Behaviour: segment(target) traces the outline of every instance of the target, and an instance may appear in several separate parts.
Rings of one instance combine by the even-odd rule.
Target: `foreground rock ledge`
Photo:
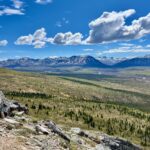
[[[0,91],[0,118],[4,118],[9,116],[13,116],[14,115],[13,112],[16,111],[20,112],[25,113],[27,114],[28,110],[25,106],[23,106],[17,102],[6,99],[2,91]]]

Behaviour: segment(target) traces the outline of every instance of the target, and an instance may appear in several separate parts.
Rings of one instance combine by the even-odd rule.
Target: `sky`
[[[33,0],[0,0],[0,60],[14,58],[29,57],[36,58],[55,57],[64,56],[68,57],[74,55],[90,55],[96,57],[101,57],[105,56],[110,57],[139,57],[150,54],[150,1],[146,0],[104,0]]]

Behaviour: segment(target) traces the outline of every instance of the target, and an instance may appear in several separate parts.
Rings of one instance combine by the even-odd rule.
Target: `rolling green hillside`
[[[58,75],[49,74],[47,75],[35,73],[26,73],[18,72],[2,69],[0,69],[0,84],[1,82],[0,90],[6,91],[6,92],[10,91],[22,92],[43,93],[48,95],[52,95],[56,99],[72,99],[91,100],[105,102],[113,102],[113,103],[117,102],[135,106],[146,111],[150,111],[150,87],[149,80],[145,81],[131,78],[119,77],[113,76],[85,74],[74,74],[62,75],[58,74]]]
[[[149,80],[144,80],[121,76],[120,77],[114,76],[103,75],[81,74],[71,74],[61,75],[33,73],[18,72],[4,69],[0,69],[0,89],[10,98],[15,99],[20,102],[26,105],[30,109],[29,113],[35,120],[40,119],[46,119],[50,118],[56,122],[60,124],[65,124],[66,126],[79,127],[91,130],[98,130],[107,133],[111,135],[116,135],[125,138],[143,146],[148,149],[150,145],[150,93],[149,95],[150,88],[148,84]]]

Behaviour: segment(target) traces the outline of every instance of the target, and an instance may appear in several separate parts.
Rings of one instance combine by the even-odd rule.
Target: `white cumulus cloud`
[[[81,33],[74,33],[74,34],[70,32],[64,33],[57,33],[53,38],[51,37],[47,37],[47,34],[44,28],[42,28],[37,30],[32,34],[30,34],[25,36],[21,36],[16,40],[15,44],[18,45],[31,45],[35,47],[33,48],[41,48],[46,47],[44,46],[48,43],[52,44],[65,45],[77,45],[82,43],[82,39],[83,37]]]
[[[1,40],[0,42],[0,46],[6,46],[8,43],[8,41],[6,40]]]
[[[77,33],[73,34],[72,32],[68,32],[64,33],[57,33],[54,38],[53,37],[52,43],[62,45],[77,45],[82,43],[82,39],[83,37],[81,33]]]
[[[113,11],[114,12],[105,12],[97,19],[89,23],[89,24],[90,29],[89,36],[86,40],[87,43],[101,43],[108,42],[128,40],[137,39],[142,37],[148,34],[150,34],[150,12],[148,15],[132,21],[131,25],[126,25],[126,18],[134,14],[135,12],[135,10],[133,9],[129,9],[129,10],[117,12]]]
[[[43,48],[46,44],[47,40],[46,33],[44,28],[42,28],[37,30],[32,34],[30,34],[26,36],[21,36],[16,40],[15,44],[18,45],[33,45],[35,49],[36,48]]]
[[[30,34],[27,36],[23,36],[19,37],[15,43],[17,45],[32,45],[33,40],[33,36]]]

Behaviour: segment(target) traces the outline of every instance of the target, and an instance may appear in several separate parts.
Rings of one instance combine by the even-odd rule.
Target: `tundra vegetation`
[[[50,74],[30,73],[18,72],[4,69],[0,69],[0,90],[2,90],[8,98],[17,100],[19,102],[26,105],[29,109],[29,115],[33,117],[33,120],[48,119],[50,118],[59,124],[63,124],[67,127],[79,127],[85,129],[98,131],[108,133],[106,134],[122,137],[137,144],[142,145],[145,149],[149,149],[150,145],[150,97],[149,93],[150,89],[150,78],[147,74],[146,80],[137,75],[137,78],[125,77],[121,73],[119,77],[115,76],[104,76],[100,75],[89,79],[88,74],[83,76],[75,75],[56,75]]]

